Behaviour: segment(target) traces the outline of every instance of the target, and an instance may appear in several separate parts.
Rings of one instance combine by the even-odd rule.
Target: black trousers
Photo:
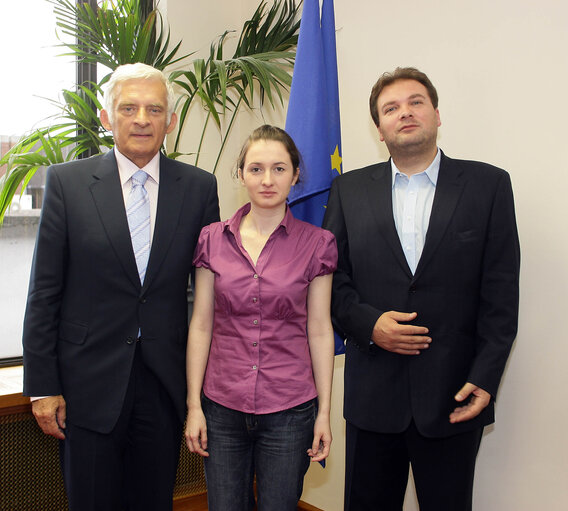
[[[65,433],[67,438],[60,442],[60,456],[70,511],[172,511],[173,492],[182,436],[182,424],[167,393],[155,376],[143,363],[140,351],[142,347],[137,346],[129,385],[121,414],[115,427],[109,434],[101,434],[78,426],[67,421]]]
[[[347,421],[346,438],[345,510],[354,511],[402,511],[410,464],[412,467],[417,495],[421,511],[471,511],[475,462],[484,428],[444,438],[428,438],[420,435],[413,421],[405,432],[394,434],[384,434],[362,430]]]

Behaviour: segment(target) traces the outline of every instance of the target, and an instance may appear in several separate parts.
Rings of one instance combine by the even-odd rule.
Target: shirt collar
[[[430,165],[424,171],[414,175],[424,174],[427,176],[434,187],[437,185],[437,181],[439,173],[441,158],[441,152],[438,147],[437,153],[434,159]],[[405,175],[400,172],[391,157],[392,181],[392,187],[394,188],[395,184],[395,180],[397,175]]]
[[[144,170],[148,175],[151,178],[159,185],[159,169],[160,153],[158,152],[146,166],[141,169],[118,150],[115,145],[114,150],[117,163],[121,185],[124,186],[138,170]]]
[[[234,234],[235,236],[238,231],[243,217],[250,212],[251,207],[251,203],[247,203],[236,211],[232,217],[224,222],[223,229],[224,231],[228,230]],[[294,221],[294,218],[289,206],[286,204],[286,211],[284,217],[278,226],[275,231],[281,228],[286,232],[289,233]]]

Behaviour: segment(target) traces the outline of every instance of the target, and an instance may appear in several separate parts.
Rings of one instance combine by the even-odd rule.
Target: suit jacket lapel
[[[426,236],[424,248],[414,276],[415,281],[418,277],[433,256],[445,232],[457,206],[465,184],[462,178],[462,173],[456,164],[442,153],[440,168],[429,224]]]
[[[116,160],[112,151],[97,160],[98,164],[93,173],[94,180],[90,187],[99,216],[112,246],[116,254],[129,278],[136,286],[140,287],[140,281],[134,256],[121,185]]]
[[[161,153],[160,158],[160,177],[157,210],[152,243],[145,280],[144,281],[143,289],[147,288],[158,273],[171,244],[179,221],[179,216],[181,212],[185,187],[181,186],[181,182],[183,175],[179,168],[171,164],[165,156]]]
[[[396,228],[394,221],[392,198],[392,169],[389,161],[379,164],[377,169],[371,175],[371,186],[368,186],[366,192],[371,211],[379,227],[378,231],[383,237],[393,252],[397,260],[409,278],[412,274],[405,257]]]

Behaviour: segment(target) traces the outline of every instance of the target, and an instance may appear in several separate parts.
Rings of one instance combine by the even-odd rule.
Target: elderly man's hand
[[[38,424],[44,433],[61,440],[65,438],[64,432],[66,416],[66,404],[62,395],[52,396],[39,399],[32,402],[32,411]]]

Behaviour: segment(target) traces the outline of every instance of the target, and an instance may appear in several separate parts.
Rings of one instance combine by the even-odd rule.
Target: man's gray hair
[[[175,94],[171,83],[163,72],[153,67],[143,63],[135,63],[133,64],[125,64],[116,68],[108,82],[104,96],[105,106],[110,122],[113,123],[115,101],[120,92],[123,83],[129,80],[136,79],[157,80],[163,83],[166,89],[167,99],[167,124],[169,125],[175,106]]]

